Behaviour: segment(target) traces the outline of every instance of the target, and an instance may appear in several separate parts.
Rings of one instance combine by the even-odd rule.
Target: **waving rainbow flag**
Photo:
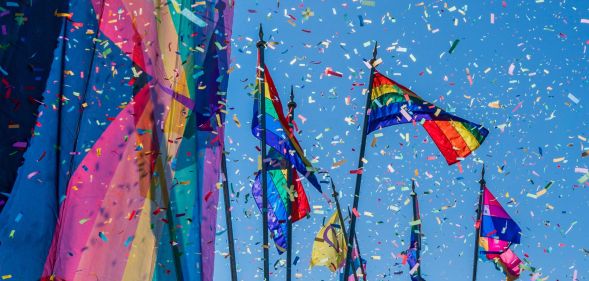
[[[303,151],[290,127],[284,114],[281,102],[273,81],[267,68],[265,66],[263,71],[265,87],[265,102],[266,116],[260,116],[260,103],[257,94],[254,103],[252,125],[251,129],[253,134],[256,138],[261,139],[261,129],[260,118],[266,118],[266,143],[284,156],[288,162],[292,164],[298,172],[305,176],[316,189],[321,192],[321,187],[314,173],[314,170],[311,164],[306,158]],[[260,66],[257,71],[261,71]],[[258,77],[262,76],[258,72]]]
[[[485,185],[483,197],[483,213],[481,219],[479,245],[482,249],[481,253],[485,255],[488,260],[492,260],[501,268],[506,275],[508,281],[515,280],[520,277],[520,268],[521,260],[509,249],[512,244],[519,244],[521,237],[521,229],[514,220],[510,217],[487,187]]]
[[[474,151],[482,144],[489,132],[486,128],[448,113],[433,104],[426,101],[404,86],[375,71],[372,89],[370,107],[368,111],[368,125],[366,133],[370,133],[378,129],[399,124],[414,123],[422,124],[437,146],[449,165],[459,162]]]

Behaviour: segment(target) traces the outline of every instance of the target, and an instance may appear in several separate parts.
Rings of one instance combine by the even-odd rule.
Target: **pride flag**
[[[437,146],[449,165],[459,162],[479,147],[490,132],[482,126],[453,115],[426,101],[404,86],[375,71],[370,100],[370,106],[368,110],[368,121],[367,134],[384,127],[409,123],[418,123],[422,124]]]
[[[483,197],[483,212],[480,224],[479,245],[482,249],[481,251],[488,260],[493,260],[498,266],[502,268],[507,277],[507,281],[519,279],[521,261],[510,249],[511,244],[519,244],[521,237],[521,229],[514,220],[510,217],[487,187],[485,185]]]
[[[288,200],[291,200],[291,218],[293,223],[307,216],[310,211],[309,203],[304,189],[296,171],[293,171],[293,183],[292,198],[287,189],[289,188],[287,183],[288,167],[284,158],[272,148],[269,153],[269,157],[273,161],[267,165],[268,209],[268,228],[278,250],[280,254],[286,251],[287,243],[287,223],[288,215],[287,208]],[[252,187],[252,193],[259,209],[262,210],[262,179],[261,172],[258,172]]]
[[[293,133],[284,114],[281,102],[273,81],[266,67],[264,67],[263,75],[265,86],[265,93],[264,97],[265,107],[265,116],[261,116],[259,97],[257,94],[254,103],[252,125],[252,133],[258,140],[262,138],[261,132],[262,130],[260,122],[261,118],[266,118],[266,143],[276,150],[286,158],[288,162],[292,164],[300,174],[304,175],[317,190],[322,193],[321,187],[317,179],[311,164],[306,158],[303,151]],[[258,94],[260,86],[258,82]],[[259,66],[257,71],[261,71]],[[261,77],[260,72],[257,77]]]
[[[410,240],[410,245],[407,251],[407,260],[409,267],[409,271],[410,277],[412,281],[425,281],[420,275],[420,271],[421,261],[418,255],[421,250],[421,222],[413,224],[411,227]],[[417,212],[415,220],[420,220],[419,206],[417,196],[415,193],[411,196],[414,196],[414,202]]]
[[[196,6],[189,0],[167,1],[164,6],[152,1],[118,0],[69,1],[57,0],[41,5],[3,5],[1,22],[16,22],[6,26],[13,39],[18,38],[19,44],[8,44],[0,56],[4,68],[11,75],[2,77],[1,97],[7,88],[23,107],[17,111],[2,106],[0,115],[18,122],[18,153],[11,163],[0,159],[0,169],[14,175],[10,178],[1,177],[0,205],[5,205],[0,214],[0,276],[14,280],[170,280],[213,281],[218,198],[226,95],[229,73],[230,44],[234,1],[224,0],[205,1]],[[13,19],[20,13],[28,20],[19,23]],[[0,140],[0,152],[7,152]]]

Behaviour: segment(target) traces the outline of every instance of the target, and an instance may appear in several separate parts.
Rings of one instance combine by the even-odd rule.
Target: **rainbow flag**
[[[506,274],[507,280],[515,280],[519,278],[521,261],[510,249],[511,244],[519,244],[521,237],[521,229],[514,220],[510,217],[487,187],[485,185],[483,197],[483,212],[480,224],[480,228],[479,246],[482,248],[481,253],[489,260],[493,260],[502,270]]]
[[[288,200],[291,200],[289,195],[287,182],[288,166],[284,158],[272,148],[269,153],[269,158],[273,160],[267,164],[268,208],[268,228],[280,255],[286,251],[287,243],[287,227],[288,211],[287,213]],[[293,223],[307,216],[310,211],[310,206],[305,191],[296,171],[293,171],[293,181],[294,185],[291,204],[291,218]],[[259,171],[252,187],[252,191],[256,204],[260,210],[262,210],[262,180],[261,171]]]
[[[266,118],[266,143],[285,157],[288,162],[292,164],[299,173],[305,176],[310,183],[320,192],[322,192],[320,184],[314,173],[314,169],[311,164],[306,158],[302,149],[294,135],[293,131],[290,127],[284,114],[281,102],[273,81],[267,68],[264,67],[263,75],[265,86],[265,116],[261,116],[259,97],[257,94],[254,102],[252,125],[251,129],[254,136],[259,139],[262,137],[261,132],[262,130],[260,122],[261,118]],[[262,76],[260,72],[262,68],[258,67],[258,77]],[[255,92],[259,93],[259,89]]]
[[[421,264],[421,260],[418,258],[418,254],[421,250],[421,222],[413,224],[411,227],[410,240],[409,250],[408,248],[407,253],[407,260],[409,268],[410,277],[412,281],[425,281],[419,274]],[[416,194],[413,194],[416,206],[417,212],[417,216],[413,219],[420,220],[420,216],[418,199]]]
[[[404,86],[375,71],[372,89],[370,107],[368,111],[368,121],[367,134],[384,127],[409,123],[418,123],[422,124],[437,146],[449,165],[459,162],[474,151],[483,143],[489,132],[486,128],[453,115],[426,101]]]
[[[12,280],[182,280],[213,281],[217,208],[226,97],[234,0],[214,0],[195,5],[189,0],[167,1],[165,6],[151,1],[119,0],[94,0],[90,1],[52,1],[46,5],[18,5],[7,10],[4,19],[14,19],[18,13],[27,16],[23,28],[7,26],[15,38],[25,38],[29,44],[42,46],[33,60],[28,49],[16,44],[12,50],[0,53],[11,76],[0,79],[6,88],[12,89],[12,95],[32,99],[23,101],[24,108],[13,114],[23,116],[18,146],[22,150],[10,171],[15,175],[7,185],[11,185],[0,219],[0,276],[11,276]],[[3,54],[11,54],[15,59],[5,60]],[[39,41],[28,41],[39,36]]]

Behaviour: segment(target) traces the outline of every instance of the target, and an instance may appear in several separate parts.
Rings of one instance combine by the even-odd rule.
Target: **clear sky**
[[[236,2],[232,44],[232,72],[230,78],[226,141],[229,151],[229,179],[233,187],[232,201],[239,279],[244,280],[262,280],[262,232],[261,217],[251,195],[251,181],[256,170],[259,141],[251,135],[252,103],[251,86],[255,79],[256,47],[258,24],[263,24],[267,41],[279,42],[274,49],[266,49],[266,62],[285,104],[291,84],[295,87],[300,143],[315,166],[329,170],[342,194],[342,206],[351,206],[355,176],[348,173],[357,166],[365,98],[361,93],[367,86],[369,72],[362,60],[370,58],[374,40],[379,42],[380,71],[411,89],[425,99],[463,118],[488,127],[490,135],[481,147],[459,165],[448,166],[424,129],[410,124],[385,128],[373,147],[368,146],[359,209],[357,232],[363,257],[368,260],[368,280],[409,280],[407,265],[401,265],[399,254],[407,248],[412,212],[408,187],[412,177],[417,180],[423,227],[423,275],[429,281],[470,280],[473,257],[475,206],[477,202],[478,182],[482,162],[487,164],[487,185],[522,229],[522,243],[512,249],[536,269],[536,275],[524,270],[521,280],[572,280],[576,270],[578,280],[589,280],[589,242],[587,238],[589,197],[588,184],[577,182],[587,171],[589,157],[581,157],[589,138],[586,105],[588,94],[589,1],[534,0],[422,2],[416,1],[263,1],[241,0]],[[314,235],[332,211],[326,201],[305,181],[306,188],[313,211],[310,217],[295,224],[293,251],[299,262],[292,269],[300,280],[336,280],[336,276],[323,267],[308,269]],[[224,257],[227,246],[221,199],[217,227],[215,280],[229,280],[229,260]],[[271,280],[284,280],[285,268],[271,241]],[[489,262],[479,264],[479,280],[504,280],[503,274]],[[555,182],[546,193],[537,198],[530,198],[551,181]],[[328,77],[323,74],[327,67],[342,73],[343,77]],[[448,52],[454,40],[460,40],[452,54]],[[347,161],[338,167],[332,167],[338,161]],[[240,122],[241,128],[233,121],[235,116]]]

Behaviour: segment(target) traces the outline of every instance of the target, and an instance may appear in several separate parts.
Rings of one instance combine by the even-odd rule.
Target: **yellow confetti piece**
[[[341,160],[336,162],[332,164],[332,169],[333,169],[337,168],[341,166],[347,162],[347,160],[343,159],[345,160]]]
[[[241,124],[236,114],[233,115],[233,120],[238,128],[242,127],[241,126]]]
[[[12,277],[12,275],[8,274],[7,275],[3,275],[2,278],[4,280],[13,278]]]
[[[561,162],[565,160],[565,157],[560,157],[558,158],[554,158],[553,161],[555,163]]]
[[[499,100],[488,103],[488,107],[493,108],[499,109],[501,107],[499,101],[497,101]]]
[[[71,13],[62,13],[64,12],[59,13],[56,11],[55,10],[54,15],[57,17],[61,17],[70,18],[74,15]]]
[[[408,223],[412,226],[420,225],[421,224],[421,220],[419,219],[417,220],[411,221]]]

